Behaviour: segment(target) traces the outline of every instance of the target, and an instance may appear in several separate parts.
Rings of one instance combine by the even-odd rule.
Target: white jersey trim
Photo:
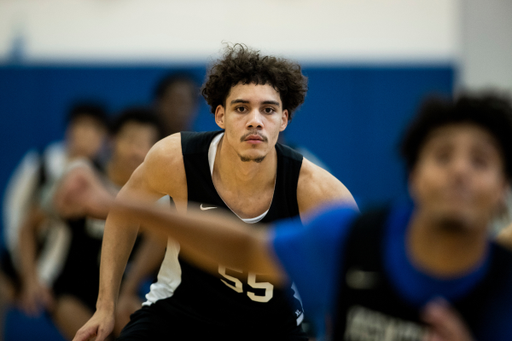
[[[174,292],[181,283],[181,267],[178,258],[180,247],[178,243],[169,238],[167,242],[167,246],[164,258],[163,260],[155,283],[151,284],[149,293],[145,295],[146,301],[141,305],[148,306],[159,300],[167,298],[172,296]],[[170,206],[170,200],[169,196],[164,196],[158,200],[158,204]]]

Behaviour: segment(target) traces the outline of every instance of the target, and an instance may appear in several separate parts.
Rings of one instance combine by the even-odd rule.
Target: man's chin
[[[442,213],[438,215],[437,220],[436,218],[438,227],[448,232],[467,232],[471,229],[469,228],[474,225],[474,219],[471,213],[460,210],[450,210]]]

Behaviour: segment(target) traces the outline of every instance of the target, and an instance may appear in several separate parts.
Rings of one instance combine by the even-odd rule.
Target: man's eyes
[[[266,114],[272,114],[277,111],[272,107],[266,107],[264,108],[263,108],[262,112]],[[237,106],[239,107],[235,107],[235,111],[239,112],[240,113],[244,113],[248,112],[248,109],[244,106]]]

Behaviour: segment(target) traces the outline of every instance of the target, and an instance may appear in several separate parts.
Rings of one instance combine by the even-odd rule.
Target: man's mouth
[[[251,135],[246,138],[246,141],[263,141],[263,137],[262,139],[259,135]]]
[[[241,140],[242,140],[242,142],[256,143],[260,143],[268,141],[267,140],[267,138],[258,134],[255,134],[251,133],[243,136]]]

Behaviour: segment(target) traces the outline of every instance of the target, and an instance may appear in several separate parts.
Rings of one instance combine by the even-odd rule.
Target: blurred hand
[[[100,341],[104,341],[111,333],[114,327],[114,315],[112,312],[100,310],[97,310],[91,318],[83,327],[79,329],[72,341],[85,341],[89,340]]]
[[[50,289],[44,285],[35,280],[33,281],[29,281],[23,285],[21,293],[20,302],[20,307],[26,315],[31,316],[39,316],[44,310],[52,308],[54,303],[53,296]]]
[[[98,177],[90,167],[75,167],[65,174],[61,180],[55,193],[53,201],[55,208],[60,215],[66,218],[81,217],[88,215],[100,218],[105,218],[108,213],[108,210],[114,197],[105,187],[100,181]]]
[[[502,245],[511,249],[512,249],[512,223],[505,228],[501,230],[497,237],[497,241],[502,244]]]
[[[442,299],[436,299],[427,304],[422,313],[422,318],[430,327],[425,341],[474,341],[469,331],[469,330],[460,316],[449,304],[449,303]]]

